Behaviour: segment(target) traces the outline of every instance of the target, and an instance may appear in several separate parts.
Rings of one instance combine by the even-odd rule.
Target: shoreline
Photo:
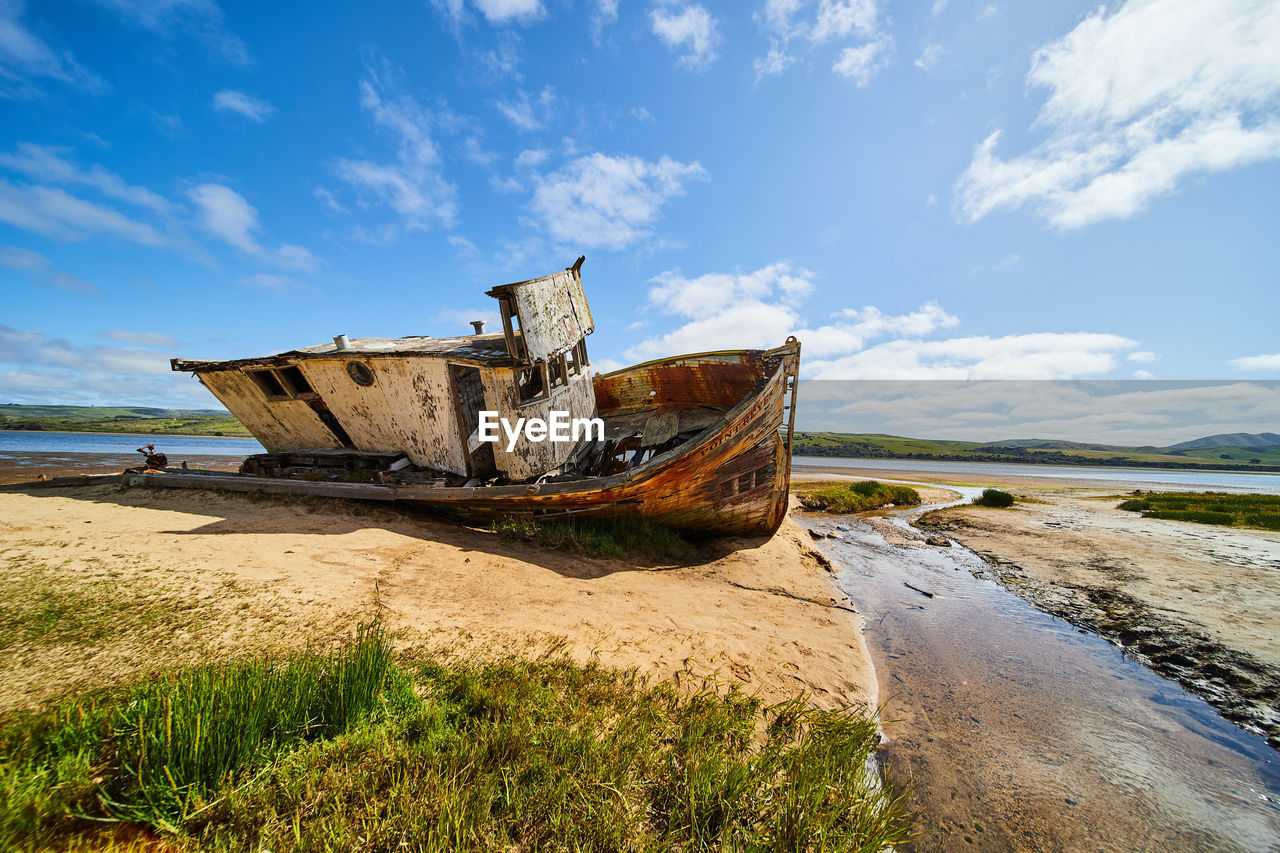
[[[1280,620],[1280,583],[1273,568],[1280,567],[1280,534],[1247,528],[1219,528],[1187,522],[1145,519],[1114,509],[1114,504],[1084,490],[1054,493],[1034,489],[1029,497],[1039,503],[1021,502],[1006,510],[967,505],[928,512],[915,523],[919,530],[949,537],[975,552],[986,565],[981,572],[1038,609],[1107,640],[1132,659],[1208,702],[1220,715],[1243,730],[1263,736],[1272,748],[1280,751]]]

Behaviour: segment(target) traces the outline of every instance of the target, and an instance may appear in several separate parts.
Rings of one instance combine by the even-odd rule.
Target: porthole
[[[357,384],[361,386],[371,386],[374,382],[374,375],[370,368],[363,362],[355,361],[350,361],[347,366],[347,371],[351,379]]]

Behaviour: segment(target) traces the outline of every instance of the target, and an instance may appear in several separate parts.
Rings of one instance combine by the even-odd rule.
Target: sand
[[[0,581],[6,625],[29,625],[22,615],[52,614],[45,628],[12,630],[0,642],[0,711],[34,707],[64,693],[131,681],[153,670],[251,653],[283,652],[337,641],[379,614],[403,650],[470,655],[566,653],[581,661],[594,659],[613,667],[635,667],[658,678],[717,679],[774,702],[807,691],[817,706],[875,708],[878,688],[857,615],[853,613],[802,529],[789,519],[773,538],[729,540],[694,547],[674,566],[576,557],[522,542],[503,543],[490,532],[391,508],[354,503],[137,488],[125,490],[114,484],[71,488],[29,488],[0,491]]]

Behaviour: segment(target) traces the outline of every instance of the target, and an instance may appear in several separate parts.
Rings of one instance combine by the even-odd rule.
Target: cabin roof
[[[422,356],[469,363],[480,363],[492,366],[512,364],[503,333],[495,333],[460,337],[436,338],[425,336],[412,336],[400,338],[351,338],[345,348],[339,350],[334,341],[263,356],[222,361],[183,359],[172,359],[172,370],[195,372],[278,364],[282,362],[315,358],[352,357]]]

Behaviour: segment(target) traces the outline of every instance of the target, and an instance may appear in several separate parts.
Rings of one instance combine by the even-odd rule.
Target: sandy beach
[[[717,678],[774,701],[807,691],[819,707],[875,707],[878,690],[860,624],[801,528],[789,519],[771,540],[725,540],[692,548],[676,565],[649,565],[568,555],[521,542],[504,543],[490,532],[380,506],[109,486],[7,489],[0,492],[0,562],[7,622],[45,612],[77,622],[75,635],[10,633],[0,651],[0,710],[30,708],[66,692],[130,681],[162,667],[261,652],[283,652],[347,636],[358,622],[381,616],[401,648],[483,655],[488,652],[564,653],[665,678]]]

